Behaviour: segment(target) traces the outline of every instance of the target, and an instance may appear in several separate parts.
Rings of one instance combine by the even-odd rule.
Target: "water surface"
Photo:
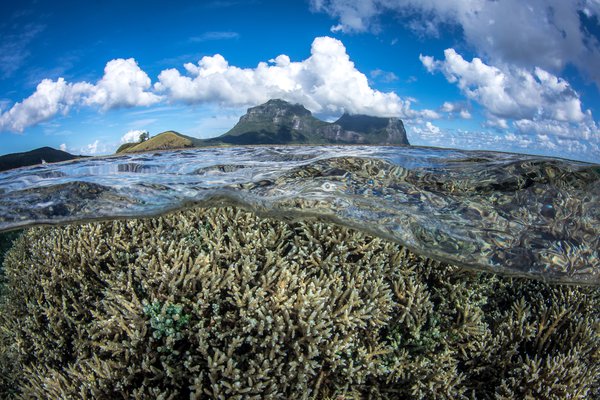
[[[285,219],[315,218],[352,227],[398,242],[416,252],[438,260],[473,268],[571,283],[600,284],[600,166],[567,160],[514,154],[407,147],[351,146],[264,146],[260,147],[211,148],[90,158],[23,168],[0,173],[0,231],[42,224],[59,224],[92,220],[150,216],[195,205],[207,206],[238,205],[262,215]]]

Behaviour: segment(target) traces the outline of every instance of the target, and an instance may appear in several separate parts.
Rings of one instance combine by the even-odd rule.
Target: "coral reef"
[[[420,257],[393,243],[357,231],[314,221],[286,223],[232,208],[186,210],[155,218],[91,223],[86,225],[29,229],[15,241],[4,262],[5,289],[0,302],[0,398],[97,398],[216,399],[303,398],[510,399],[514,398],[575,399],[600,398],[600,289],[560,285],[469,271]]]
[[[0,269],[1,271],[5,253],[11,248],[14,241],[22,232],[22,230],[16,230],[12,231],[4,232],[0,233]]]

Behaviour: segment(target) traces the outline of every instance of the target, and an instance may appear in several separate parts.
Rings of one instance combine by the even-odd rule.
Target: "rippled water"
[[[565,160],[503,153],[464,151],[409,147],[333,146],[213,148],[92,158],[18,169],[0,173],[0,231],[40,224],[55,224],[88,220],[148,216],[195,205],[212,206],[231,204],[242,206],[259,214],[285,219],[316,218],[356,228],[400,243],[417,252],[438,260],[479,269],[573,283],[600,284],[600,166]]]

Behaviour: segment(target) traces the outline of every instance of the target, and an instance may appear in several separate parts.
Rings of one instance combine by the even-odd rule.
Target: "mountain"
[[[40,164],[44,162],[50,163],[70,160],[82,157],[49,147],[44,147],[36,149],[27,152],[7,154],[7,155],[0,156],[0,171],[2,171],[31,165]]]
[[[397,118],[385,118],[363,115],[356,115],[344,114],[337,121],[330,123],[317,119],[303,106],[299,104],[292,104],[283,100],[275,99],[258,106],[249,108],[247,112],[231,130],[224,134],[215,138],[204,140],[205,143],[242,145],[249,144],[381,144],[409,145],[402,121]]]
[[[121,146],[116,153],[126,153],[192,147],[271,144],[362,144],[385,145],[409,145],[402,121],[397,118],[385,118],[363,115],[344,114],[337,121],[330,123],[317,119],[302,104],[294,104],[278,99],[273,99],[261,105],[249,108],[232,129],[218,137],[207,139],[197,139],[172,131],[164,132],[141,143],[128,143]]]
[[[343,138],[339,140],[354,140],[359,143],[378,144],[390,144],[409,145],[404,126],[401,120],[397,118],[384,118],[358,114],[352,115],[345,113],[332,125],[341,127],[341,135],[347,135],[347,139]]]

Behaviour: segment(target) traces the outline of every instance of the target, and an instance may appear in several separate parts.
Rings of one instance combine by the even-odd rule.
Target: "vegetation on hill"
[[[139,143],[130,143],[120,146],[116,153],[128,153],[149,151],[184,148],[193,147],[199,143],[197,139],[186,136],[174,131],[166,131]]]
[[[135,146],[139,144],[140,143],[132,142],[128,142],[130,143],[125,143],[119,146],[119,147],[116,151],[117,154],[120,153],[126,152],[126,150]]]

